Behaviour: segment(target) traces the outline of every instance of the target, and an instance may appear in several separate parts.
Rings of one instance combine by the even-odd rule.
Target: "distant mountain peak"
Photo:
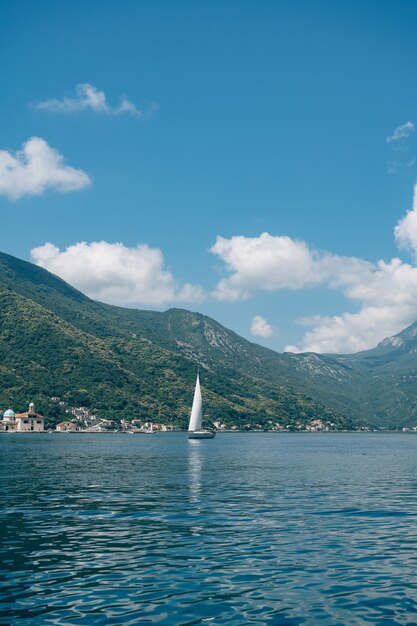
[[[381,346],[391,346],[397,348],[397,347],[401,347],[404,345],[404,341],[398,335],[394,335],[394,336],[384,338],[378,345]]]

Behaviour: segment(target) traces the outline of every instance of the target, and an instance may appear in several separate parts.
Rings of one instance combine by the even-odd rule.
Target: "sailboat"
[[[215,434],[214,430],[202,428],[202,398],[199,378],[199,374],[197,372],[197,376],[195,389],[188,430],[188,439],[205,439],[214,438]]]

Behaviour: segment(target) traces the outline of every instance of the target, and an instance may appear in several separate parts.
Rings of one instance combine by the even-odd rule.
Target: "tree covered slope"
[[[94,302],[45,270],[10,256],[0,254],[0,406],[12,405],[20,408],[33,399],[47,416],[58,419],[64,417],[59,406],[50,399],[57,396],[72,406],[84,406],[101,416],[117,420],[132,418],[172,423],[183,427],[187,424],[197,364],[201,367],[207,418],[209,422],[218,419],[227,425],[267,427],[270,421],[288,425],[320,418],[345,427],[351,424],[349,419],[296,390],[276,373],[268,372],[268,366],[278,355],[244,340],[209,318],[186,311],[173,309],[164,313],[124,309]]]
[[[354,355],[280,354],[247,341],[208,317],[180,309],[171,309],[163,313],[116,307],[93,301],[54,275],[36,266],[0,252],[0,406],[12,405],[20,409],[30,400],[36,400],[46,414],[60,418],[60,408],[50,400],[56,395],[72,406],[84,405],[101,416],[118,420],[135,418],[186,425],[192,396],[197,364],[201,369],[207,419],[241,427],[246,425],[268,427],[269,422],[297,425],[319,418],[345,428],[360,425],[393,428],[417,424],[417,323],[395,337],[387,339],[374,349]]]

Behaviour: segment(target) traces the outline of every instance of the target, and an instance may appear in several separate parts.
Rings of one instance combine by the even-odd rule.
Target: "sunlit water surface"
[[[417,436],[397,434],[219,434],[213,441],[188,441],[184,433],[146,435],[5,434],[0,436],[2,499],[0,527],[2,536],[2,624],[42,625],[155,624],[171,626],[210,623],[233,625],[278,625],[417,624]]]

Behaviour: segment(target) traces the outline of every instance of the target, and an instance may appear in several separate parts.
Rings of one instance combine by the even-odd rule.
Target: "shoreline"
[[[321,434],[325,435],[344,434],[402,434],[417,435],[417,431],[409,430],[376,430],[343,430],[321,431],[313,431],[301,430],[293,431],[287,430],[275,431],[271,430],[267,431],[257,430],[226,430],[216,431],[216,435],[229,434],[249,435],[258,434],[271,434],[275,435],[298,434],[318,435]],[[146,432],[124,431],[57,431],[53,430],[35,431],[0,431],[0,435],[8,435],[12,434],[23,435],[45,435],[49,434],[60,435],[125,435],[129,434],[140,435],[160,434],[167,435],[178,433],[188,433],[186,429],[181,430],[161,431]]]

